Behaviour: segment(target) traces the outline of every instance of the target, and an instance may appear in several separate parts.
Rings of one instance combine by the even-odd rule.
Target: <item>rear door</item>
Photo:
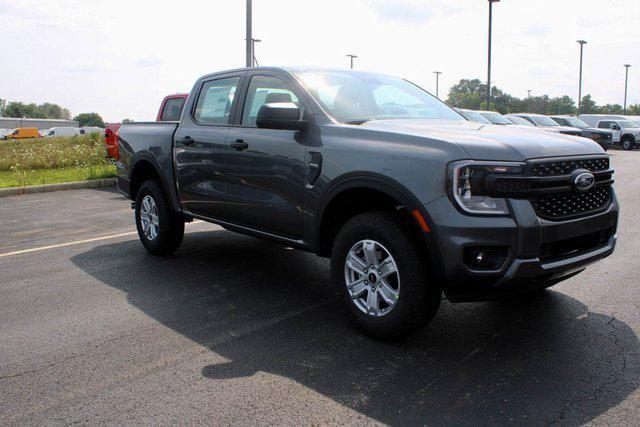
[[[247,76],[246,89],[242,107],[239,106],[235,125],[228,134],[227,141],[230,147],[226,165],[227,171],[229,204],[227,206],[229,216],[233,217],[235,223],[293,239],[300,239],[303,234],[303,207],[306,190],[304,180],[305,157],[306,149],[301,131],[262,129],[256,127],[257,112],[264,103],[289,102],[295,103],[304,110],[300,94],[295,91],[295,82],[284,73],[256,72]],[[231,147],[239,142],[246,143],[246,148],[237,150]]]
[[[224,219],[227,185],[224,179],[226,155],[226,138],[235,115],[236,107],[238,102],[237,95],[244,78],[244,73],[232,73],[203,79],[196,84],[194,91],[198,95],[189,104],[175,135],[174,147],[175,177],[179,196],[183,208],[189,212],[198,215],[216,219]]]

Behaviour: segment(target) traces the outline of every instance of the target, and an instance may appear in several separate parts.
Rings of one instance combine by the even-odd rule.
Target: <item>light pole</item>
[[[436,96],[439,100],[439,75],[443,73],[439,71],[434,71],[433,73],[435,74],[436,78]]]
[[[246,67],[251,67],[254,61],[253,48],[252,25],[252,0],[246,0],[246,55]]]
[[[491,59],[492,37],[492,6],[494,2],[498,2],[501,0],[489,0],[489,18],[488,41],[488,63],[487,86],[486,109],[490,111],[491,84]]]
[[[625,64],[624,66],[626,70],[625,71],[625,86],[624,103],[623,114],[626,115],[627,100],[628,80],[628,76],[629,68],[632,66],[629,64]]]
[[[577,115],[579,116],[581,112],[581,108],[582,88],[582,78],[583,56],[583,46],[588,43],[584,40],[579,40],[577,41],[580,45],[580,55],[579,76],[579,83],[578,104],[578,110]]]
[[[354,63],[354,58],[358,58],[358,56],[353,54],[348,54],[345,56],[350,57],[350,69],[353,69]]]

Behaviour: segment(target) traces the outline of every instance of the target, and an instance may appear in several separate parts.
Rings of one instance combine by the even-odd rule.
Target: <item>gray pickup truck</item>
[[[471,122],[417,86],[400,78],[363,72],[308,69],[244,68],[207,75],[197,81],[188,97],[179,122],[123,124],[119,132],[118,187],[132,202],[141,243],[151,254],[164,255],[177,251],[183,238],[185,223],[195,218],[219,224],[226,229],[266,239],[331,258],[331,279],[351,321],[368,335],[383,339],[399,338],[422,328],[434,317],[444,293],[450,301],[475,301],[541,290],[583,271],[588,265],[611,254],[615,247],[618,212],[609,157],[595,142],[582,138]]]

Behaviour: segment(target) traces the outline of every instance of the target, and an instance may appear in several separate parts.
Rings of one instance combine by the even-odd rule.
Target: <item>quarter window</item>
[[[233,77],[222,79],[205,82],[199,96],[194,116],[198,122],[205,124],[219,125],[228,124],[231,108],[239,81],[239,77]]]
[[[248,89],[242,117],[242,125],[255,127],[258,113],[260,107],[267,103],[290,102],[299,105],[299,100],[293,92],[278,78],[271,76],[253,76]]]

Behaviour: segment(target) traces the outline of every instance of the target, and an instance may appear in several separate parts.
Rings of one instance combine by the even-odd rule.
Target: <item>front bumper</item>
[[[439,271],[445,282],[444,291],[449,299],[455,301],[478,301],[550,286],[582,271],[589,265],[613,253],[617,238],[618,204],[613,190],[612,201],[606,210],[588,217],[556,222],[538,218],[529,201],[509,199],[513,217],[488,217],[470,216],[460,213],[446,196],[424,205],[434,225],[431,231],[442,259]],[[465,262],[463,254],[467,247],[503,248],[506,252],[506,260],[496,270],[482,270],[470,268]],[[592,244],[584,244],[595,236]],[[574,243],[577,249],[570,250]]]

